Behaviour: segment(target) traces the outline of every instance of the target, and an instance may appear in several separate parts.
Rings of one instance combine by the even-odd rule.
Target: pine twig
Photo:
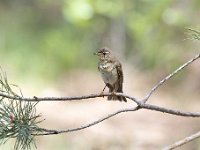
[[[16,150],[29,150],[31,149],[31,145],[35,145],[36,147],[35,141],[35,137],[32,135],[42,131],[41,130],[38,126],[39,120],[38,122],[38,118],[41,116],[36,114],[36,106],[38,102],[21,101],[17,101],[13,100],[19,98],[23,98],[23,95],[20,89],[20,95],[17,94],[13,91],[11,86],[14,86],[18,88],[18,86],[10,84],[8,82],[7,78],[5,74],[0,74],[0,90],[4,95],[5,93],[8,97],[12,97],[13,99],[10,99],[6,97],[1,96],[0,107],[0,144],[4,144],[7,141],[12,138],[16,138],[14,148]]]

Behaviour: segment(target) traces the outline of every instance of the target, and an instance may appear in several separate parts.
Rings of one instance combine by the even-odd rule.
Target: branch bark
[[[172,78],[173,76],[179,72],[192,63],[196,60],[200,58],[200,53],[198,54],[193,58],[188,61],[178,68],[173,72],[167,76],[154,86],[146,96],[143,101],[144,103],[147,102],[147,101],[154,92],[162,85],[168,80]]]
[[[172,109],[167,108],[149,104],[143,103],[143,101],[140,101],[138,100],[134,97],[127,95],[123,93],[114,93],[118,96],[123,96],[131,100],[136,103],[137,106],[132,108],[123,109],[108,115],[108,116],[102,118],[93,122],[83,126],[71,129],[61,130],[54,130],[41,128],[41,130],[45,132],[46,133],[38,134],[36,135],[43,135],[58,134],[63,133],[76,131],[84,129],[90,127],[99,123],[116,115],[120,113],[125,112],[136,111],[140,109],[144,109],[166,113],[179,116],[190,117],[200,117],[200,112],[186,112],[178,110]],[[41,98],[37,97],[31,98],[22,98],[18,97],[16,98],[11,96],[7,96],[7,98],[24,101],[30,100],[29,101],[69,101],[78,100],[89,99],[99,97],[108,96],[113,94],[111,93],[104,93],[103,95],[101,94],[93,94],[84,96],[68,97],[45,97]],[[0,95],[2,95],[1,93]]]
[[[97,120],[85,125],[75,128],[68,129],[62,130],[58,130],[46,129],[42,128],[40,129],[46,133],[36,134],[37,136],[42,135],[47,135],[58,134],[72,132],[82,130],[89,127],[93,126],[102,122],[121,113],[128,112],[136,111],[142,109],[144,109],[156,111],[164,113],[167,113],[173,115],[188,117],[200,117],[200,112],[186,112],[178,110],[163,108],[165,107],[161,107],[154,105],[146,104],[139,102],[139,103],[136,107],[130,108],[119,110],[111,114],[107,115],[107,116]],[[118,94],[116,95],[123,96],[123,94],[122,94]],[[128,96],[127,98],[129,98]]]
[[[172,150],[181,146],[188,143],[189,142],[190,142],[200,137],[200,131],[187,137],[181,140],[176,142],[173,144],[163,148],[162,150]]]
[[[52,130],[41,128],[41,130],[42,130],[47,133],[35,134],[38,136],[43,135],[47,135],[58,134],[72,132],[82,130],[89,127],[93,126],[104,121],[105,120],[106,120],[112,117],[117,115],[118,114],[126,112],[130,112],[135,111],[139,109],[139,107],[135,106],[137,107],[132,108],[119,110],[111,114],[107,115],[107,116],[97,120],[85,125],[75,128],[68,129],[62,130]]]

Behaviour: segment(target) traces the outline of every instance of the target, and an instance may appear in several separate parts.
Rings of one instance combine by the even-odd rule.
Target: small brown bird
[[[112,51],[108,48],[106,47],[104,47],[100,49],[95,54],[98,56],[99,60],[98,68],[100,72],[102,77],[105,84],[105,86],[102,92],[102,94],[106,87],[106,85],[109,89],[109,92],[113,93],[113,95],[109,96],[108,95],[108,100],[116,100],[123,101],[127,102],[126,98],[122,96],[118,96],[114,95],[114,93],[118,92],[120,93],[124,92],[122,90],[123,79],[123,75],[121,63],[118,60],[114,55]]]

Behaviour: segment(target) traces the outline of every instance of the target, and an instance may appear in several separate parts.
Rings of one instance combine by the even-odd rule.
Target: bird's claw
[[[117,94],[113,91],[111,94],[112,94],[113,96]]]

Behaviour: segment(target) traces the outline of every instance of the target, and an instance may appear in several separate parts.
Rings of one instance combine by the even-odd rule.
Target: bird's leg
[[[116,91],[114,89],[111,93],[111,94],[113,97],[116,96]]]
[[[103,93],[107,85],[105,85],[105,86],[100,94],[103,98],[104,96],[103,97],[104,93]]]
[[[112,93],[112,97],[113,96],[117,95],[115,94],[116,92],[115,91],[115,86],[117,85],[114,85],[111,95]]]
[[[116,93],[115,91],[111,91],[113,92],[111,93],[113,96],[117,94]]]

